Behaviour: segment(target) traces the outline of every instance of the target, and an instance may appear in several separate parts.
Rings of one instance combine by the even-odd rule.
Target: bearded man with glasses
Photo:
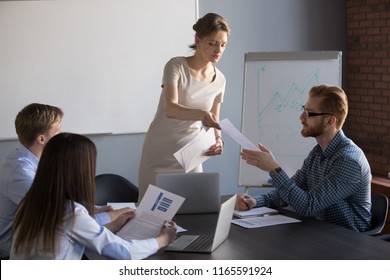
[[[363,151],[350,139],[343,133],[342,128],[348,113],[348,101],[345,92],[337,86],[325,85],[320,85],[312,88],[309,93],[309,97],[302,109],[300,120],[302,127],[301,133],[303,137],[314,137],[318,144],[313,148],[305,160],[301,168],[291,177],[286,173],[276,160],[271,152],[264,146],[259,144],[260,151],[246,150],[241,150],[241,158],[249,164],[269,173],[272,179],[272,184],[275,189],[265,195],[250,196],[246,194],[238,195],[236,203],[236,209],[243,210],[264,206],[271,207],[283,207],[290,205],[300,216],[315,216],[319,219],[356,231],[363,232],[370,228],[371,216],[371,200],[370,196],[371,186],[371,169]]]

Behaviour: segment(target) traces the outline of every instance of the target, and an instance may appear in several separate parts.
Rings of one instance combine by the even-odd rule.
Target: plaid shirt
[[[370,196],[371,184],[371,172],[369,164],[362,150],[340,130],[323,153],[318,144],[316,145],[305,160],[301,167],[291,179],[283,170],[272,177],[274,190],[264,195],[255,196],[257,206],[280,207],[291,205],[300,216],[315,216],[326,221],[357,231],[365,231],[370,228],[371,212],[371,200]]]

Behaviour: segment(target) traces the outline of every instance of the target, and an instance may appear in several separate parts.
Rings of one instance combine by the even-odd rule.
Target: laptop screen
[[[165,173],[157,174],[156,179],[156,186],[163,189],[185,198],[184,202],[177,214],[215,213],[219,212],[220,204],[220,174],[217,172],[210,172],[208,173]]]

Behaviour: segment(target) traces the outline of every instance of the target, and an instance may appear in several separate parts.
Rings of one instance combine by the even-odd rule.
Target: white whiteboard
[[[14,123],[15,117],[22,107],[33,102],[45,103],[61,107],[65,114],[63,130],[85,134],[106,133],[131,133],[146,132],[155,112],[161,91],[161,83],[164,64],[173,56],[188,55],[191,50],[187,47],[195,41],[192,26],[197,20],[197,0],[185,0],[52,0],[50,1],[0,1],[0,139],[16,138]]]
[[[301,166],[304,159],[316,144],[315,139],[311,138],[303,138],[300,133],[301,126],[299,119],[301,112],[301,107],[306,102],[310,88],[320,84],[330,84],[341,86],[342,63],[341,58],[342,54],[338,51],[314,51],[312,52],[277,52],[249,53],[245,55],[244,86],[242,122],[241,130],[243,134],[254,143],[261,143],[271,150],[279,164],[291,177]],[[268,173],[249,165],[240,158],[239,175],[239,186],[260,186],[268,183],[269,177]]]

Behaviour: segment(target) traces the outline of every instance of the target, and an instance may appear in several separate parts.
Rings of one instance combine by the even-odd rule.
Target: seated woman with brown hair
[[[43,151],[33,183],[26,195],[19,205],[13,226],[14,231],[10,259],[81,259],[86,248],[110,259],[143,259],[154,253],[174,240],[176,233],[176,225],[171,220],[170,227],[162,227],[160,233],[156,238],[126,241],[112,233],[119,230],[132,215],[132,212],[125,212],[117,219],[111,228],[113,232],[98,224],[93,217],[94,213],[95,189],[96,147],[90,139],[81,135],[69,133],[60,133],[50,140]]]

